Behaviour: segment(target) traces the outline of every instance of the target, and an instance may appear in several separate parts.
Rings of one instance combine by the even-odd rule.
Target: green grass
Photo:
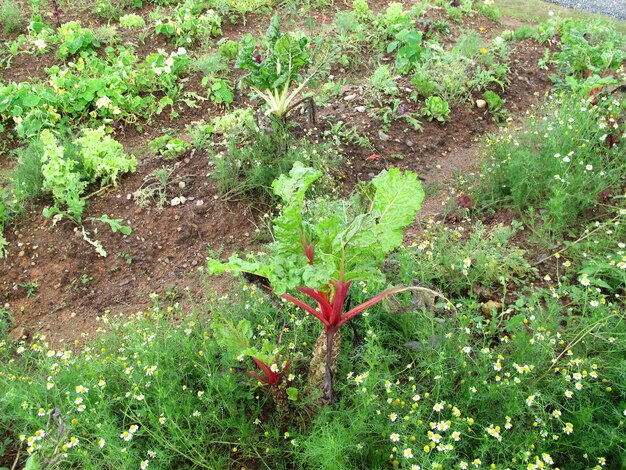
[[[21,27],[21,10],[14,0],[0,0],[0,26],[4,34],[12,33]]]
[[[540,23],[550,19],[550,11],[563,18],[586,19],[600,19],[609,23],[619,32],[626,35],[626,21],[617,20],[600,14],[593,14],[578,10],[562,7],[558,5],[539,0],[528,0],[524,1],[510,0],[494,0],[494,6],[506,17],[513,18],[532,23]]]

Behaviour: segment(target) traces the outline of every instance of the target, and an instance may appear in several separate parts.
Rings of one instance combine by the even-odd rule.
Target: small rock
[[[178,186],[179,186],[180,189],[184,189],[186,185],[187,184],[183,181],[180,181]]]
[[[8,339],[13,342],[19,342],[23,337],[27,335],[27,332],[24,327],[19,326],[15,328],[8,333]]]
[[[408,140],[405,142],[408,147],[413,147],[414,145],[413,141],[409,140]]]
[[[25,255],[25,251],[23,250],[19,252],[18,255],[20,257],[26,256]]]
[[[485,100],[479,99],[477,100],[476,101],[476,106],[480,109],[481,109],[485,108],[487,104]]]
[[[378,136],[381,141],[388,141],[390,138],[386,133],[381,130],[378,131]]]
[[[481,310],[484,315],[488,315],[491,316],[492,314],[492,310],[498,311],[502,308],[502,303],[497,301],[490,300],[484,304],[481,308]]]
[[[366,111],[366,107],[364,106],[357,106],[356,108],[355,106],[355,111],[361,113],[365,112]]]
[[[176,206],[181,204],[182,202],[180,197],[174,197],[171,201],[171,206]]]
[[[354,93],[347,95],[344,97],[344,101],[351,101],[355,99],[357,95]]]

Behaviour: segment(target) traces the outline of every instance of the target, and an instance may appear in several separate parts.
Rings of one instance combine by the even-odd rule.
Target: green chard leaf
[[[253,273],[267,278],[276,295],[280,295],[301,286],[326,290],[333,279],[355,280],[384,278],[381,270],[385,255],[402,244],[402,232],[414,219],[425,195],[416,174],[409,172],[403,173],[396,169],[381,173],[372,183],[376,191],[369,209],[363,207],[362,199],[356,196],[346,200],[331,200],[324,198],[306,201],[306,192],[313,182],[320,177],[320,173],[297,162],[287,177],[283,175],[274,182],[273,187],[275,194],[281,197],[284,203],[281,215],[274,219],[274,231],[275,241],[270,247],[269,253],[260,257],[248,256],[245,260],[233,255],[226,264],[215,260],[209,260],[208,267],[209,273],[216,274],[228,271]],[[313,257],[311,262],[305,253],[305,242]]]
[[[283,212],[274,222],[275,237],[282,251],[295,252],[300,252],[304,253],[302,247],[302,217],[305,201],[305,195],[308,188],[322,175],[319,171],[306,167],[300,162],[296,162],[293,167],[288,176],[282,175],[273,183],[272,187],[274,192],[277,196],[281,197],[284,203]]]
[[[399,169],[395,168],[388,171],[384,171],[371,182],[377,190],[374,199],[374,210],[379,214],[379,219],[374,231],[379,239],[383,252],[387,253],[400,246],[402,242],[403,230],[414,220],[416,212],[420,209],[425,195],[417,176],[409,171],[404,176]]]

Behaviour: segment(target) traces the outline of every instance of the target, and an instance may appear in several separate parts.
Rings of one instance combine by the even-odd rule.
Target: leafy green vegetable
[[[450,112],[449,104],[440,97],[436,96],[431,96],[426,99],[425,103],[425,107],[421,110],[422,115],[426,117],[431,121],[435,119],[440,122],[443,123],[449,118]]]
[[[181,139],[172,137],[171,135],[166,134],[156,138],[149,142],[148,146],[155,156],[162,156],[169,160],[176,159],[185,153],[191,146],[191,144]]]
[[[58,145],[58,141],[51,131],[46,129],[42,132],[40,137],[43,144],[42,165],[42,173],[44,177],[43,186],[43,190],[51,192],[56,204],[65,205],[70,215],[80,222],[85,204],[85,200],[81,199],[81,195],[87,185],[77,167],[77,162],[69,158],[66,158],[64,154],[64,146]],[[58,208],[55,212],[46,211],[44,214],[48,216],[59,212]]]
[[[43,181],[42,190],[52,193],[56,205],[43,211],[47,218],[54,215],[68,215],[80,224],[86,201],[81,197],[88,184],[98,181],[104,186],[109,183],[116,185],[120,174],[134,171],[136,164],[135,157],[124,155],[123,146],[105,133],[104,127],[96,129],[85,128],[82,132],[83,136],[74,141],[79,150],[78,154],[74,156],[67,155],[64,146],[59,144],[57,139],[51,131],[47,129],[41,132],[40,138],[43,145],[43,152],[41,157]],[[67,206],[67,212],[60,208]]]
[[[266,35],[264,51],[258,51],[257,40],[250,34],[246,34],[242,39],[236,63],[238,69],[250,71],[243,79],[268,105],[267,115],[273,114],[281,118],[288,114],[298,103],[294,101],[301,91],[310,83],[328,73],[330,62],[330,47],[326,49],[313,67],[313,59],[311,53],[311,45],[307,37],[298,37],[291,33],[281,33],[280,28],[280,17],[276,14],[272,19]],[[290,92],[291,83],[296,83],[296,88]],[[304,76],[300,73],[309,67],[308,73]]]
[[[85,171],[89,174],[90,180],[99,180],[102,186],[110,183],[117,187],[119,175],[130,172],[134,172],[136,168],[136,158],[133,156],[128,156],[124,154],[123,145],[107,135],[103,126],[97,129],[84,129],[82,132],[83,136],[77,139],[77,142],[80,146],[80,154]]]
[[[273,190],[284,202],[282,214],[274,220],[275,241],[270,247],[270,255],[258,258],[251,256],[244,260],[235,255],[225,264],[211,258],[208,263],[209,272],[215,274],[230,270],[237,272],[243,271],[266,277],[275,293],[298,306],[321,321],[326,333],[327,355],[323,402],[331,403],[333,392],[331,365],[334,335],[341,326],[358,314],[392,294],[406,290],[406,288],[393,288],[385,290],[369,300],[343,313],[350,286],[354,280],[374,281],[384,279],[381,270],[385,255],[402,244],[402,230],[412,221],[424,198],[424,192],[416,175],[410,172],[403,175],[398,169],[385,170],[372,181],[374,196],[365,207],[357,194],[347,201],[320,199],[308,202],[304,199],[308,189],[321,173],[297,162],[288,176],[283,175],[274,182]],[[295,289],[314,300],[318,309],[286,292]]]
[[[344,281],[368,279],[373,275],[378,279],[383,278],[380,270],[385,254],[398,247],[402,241],[402,230],[414,219],[416,211],[420,208],[424,193],[416,175],[410,172],[403,175],[399,169],[384,171],[371,182],[376,192],[368,208],[362,208],[358,195],[354,195],[349,201],[321,199],[305,203],[306,190],[321,176],[320,172],[296,162],[288,177],[283,175],[273,183],[273,190],[284,202],[282,214],[274,220],[274,234],[276,242],[270,246],[270,255],[260,260],[253,258],[242,259],[234,255],[226,265],[214,260],[209,260],[209,270],[214,273],[230,270],[251,272],[268,278],[276,294],[282,294],[303,284],[313,288],[324,287],[331,279],[340,277],[342,272]],[[315,258],[311,263],[303,245],[315,247]]]

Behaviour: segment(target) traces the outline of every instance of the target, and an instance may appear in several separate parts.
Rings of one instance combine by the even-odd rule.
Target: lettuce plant
[[[108,184],[117,186],[120,175],[130,172],[134,172],[136,167],[136,157],[124,154],[122,145],[106,134],[104,127],[96,129],[86,128],[82,130],[82,136],[74,140],[74,146],[78,148],[79,152],[67,152],[64,146],[51,131],[47,129],[41,132],[40,137],[43,147],[41,159],[42,165],[41,169],[43,177],[43,190],[52,194],[55,205],[44,209],[44,216],[68,216],[79,224],[82,220],[82,214],[86,204],[83,194],[89,184],[99,181],[102,188]],[[62,210],[63,205],[67,210]]]
[[[304,199],[306,191],[322,174],[297,162],[288,176],[283,175],[273,183],[273,190],[283,201],[283,212],[274,221],[275,242],[271,246],[269,255],[258,259],[250,254],[245,260],[233,255],[227,264],[211,259],[208,263],[209,272],[215,274],[226,271],[247,272],[266,277],[275,294],[291,302],[319,320],[324,327],[326,362],[322,402],[329,405],[333,399],[332,363],[335,335],[346,322],[389,296],[411,288],[388,288],[363,303],[345,311],[349,290],[354,281],[382,282],[384,278],[381,270],[386,254],[402,244],[403,229],[411,223],[424,198],[424,193],[416,174],[409,172],[404,174],[398,169],[385,170],[371,182],[373,194],[365,208],[358,194],[346,201],[321,199],[308,202]],[[310,304],[290,292],[298,292],[315,302]]]
[[[136,158],[131,155],[126,155],[122,144],[118,142],[106,133],[104,126],[94,129],[86,128],[82,130],[82,136],[76,140],[80,147],[80,155],[83,167],[83,171],[89,176],[89,182],[99,180],[102,187],[110,183],[117,188],[120,175],[130,172],[134,172],[136,168]]]
[[[503,107],[506,101],[496,93],[488,89],[483,95],[483,97],[487,104],[487,108],[490,114],[492,114],[496,121],[501,121],[505,119],[507,115],[507,110]]]
[[[140,16],[136,14],[127,14],[120,17],[119,22],[121,27],[134,29],[137,28],[143,28],[146,24],[144,19]]]
[[[176,138],[170,135],[166,134],[152,140],[147,145],[155,156],[161,156],[168,160],[173,160],[181,156],[187,152],[191,146],[191,144],[179,138]]]
[[[50,192],[54,198],[55,204],[54,208],[44,210],[44,215],[48,216],[62,212],[56,207],[59,205],[67,207],[67,214],[80,223],[86,202],[80,197],[88,184],[82,177],[76,161],[65,156],[65,150],[50,130],[46,129],[41,133],[40,137],[43,144],[43,152],[41,157],[42,165],[41,169],[44,177],[43,186],[44,191]]]
[[[450,113],[450,109],[448,103],[440,97],[436,96],[429,96],[425,101],[425,107],[421,109],[421,114],[426,117],[431,121],[434,119],[442,123],[446,122],[448,120]]]

